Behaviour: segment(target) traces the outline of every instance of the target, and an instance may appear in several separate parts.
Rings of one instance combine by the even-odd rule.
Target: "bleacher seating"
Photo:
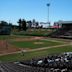
[[[64,53],[57,55],[59,54],[55,55],[57,54],[53,55],[49,55],[49,56],[37,59],[28,60],[26,61],[12,62],[4,63],[0,63],[0,72],[72,72],[72,52],[66,52],[68,53]]]
[[[69,29],[62,28],[58,29],[54,32],[50,34],[50,37],[59,38],[66,38],[70,39],[68,38],[72,39],[72,29]]]

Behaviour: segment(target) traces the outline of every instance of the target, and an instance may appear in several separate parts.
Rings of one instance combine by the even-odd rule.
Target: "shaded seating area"
[[[72,21],[61,21],[63,22],[58,22],[58,25],[59,23],[62,27],[56,30],[55,32],[51,33],[50,37],[63,38],[65,38],[72,39]]]

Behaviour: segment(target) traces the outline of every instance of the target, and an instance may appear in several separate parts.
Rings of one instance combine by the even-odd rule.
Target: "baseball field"
[[[64,52],[68,52],[72,51],[72,41],[70,40],[61,39],[51,38],[45,37],[31,36],[27,36],[15,35],[11,35],[9,36],[0,36],[0,61],[7,61],[5,62],[10,61],[15,61],[26,60],[39,57],[47,56],[49,54],[56,54]]]

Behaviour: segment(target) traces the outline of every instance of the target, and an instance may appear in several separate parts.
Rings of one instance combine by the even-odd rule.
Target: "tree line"
[[[5,21],[0,21],[0,29],[4,28],[5,27],[10,27],[12,29],[10,30],[17,29],[20,31],[25,31],[30,28],[34,28],[32,27],[37,28],[42,28],[42,26],[39,26],[39,22],[35,21],[35,20],[34,18],[31,22],[31,20],[27,21],[25,19],[21,19],[21,18],[17,21],[18,25],[14,25],[11,23],[9,23]]]

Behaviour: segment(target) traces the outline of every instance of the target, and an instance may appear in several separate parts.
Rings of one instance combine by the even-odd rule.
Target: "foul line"
[[[48,49],[53,48],[61,47],[65,46],[72,45],[72,44],[62,44],[64,45],[59,45],[47,47],[39,48],[35,49],[25,50],[25,49],[21,51],[18,51],[10,53],[0,54],[0,56],[8,55],[11,54],[15,54],[24,52],[28,52],[39,51]]]

